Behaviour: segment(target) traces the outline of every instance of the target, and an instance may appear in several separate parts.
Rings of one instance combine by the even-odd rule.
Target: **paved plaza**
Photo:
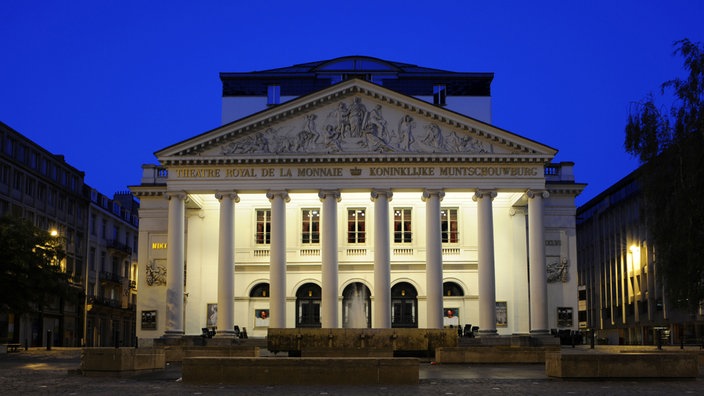
[[[210,385],[192,385],[181,383],[181,369],[179,364],[169,364],[166,370],[123,378],[115,377],[85,377],[79,374],[80,349],[55,348],[47,352],[45,348],[31,348],[16,353],[0,354],[0,395],[32,395],[37,394],[60,395],[110,395],[115,394],[134,395],[314,395],[506,395],[669,395],[704,394],[704,372],[700,369],[699,378],[687,380],[565,380],[546,377],[543,364],[527,365],[436,365],[429,361],[422,361],[420,367],[420,381],[418,386],[264,386]]]

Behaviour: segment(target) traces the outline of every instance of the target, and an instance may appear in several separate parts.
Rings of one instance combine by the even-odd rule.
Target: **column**
[[[218,295],[217,304],[218,309],[216,337],[234,337],[234,261],[235,257],[234,240],[234,203],[239,202],[239,198],[236,192],[219,192],[214,195],[220,202],[219,235],[218,264]]]
[[[338,255],[337,246],[338,242],[337,227],[337,204],[341,198],[339,190],[320,190],[319,197],[323,203],[321,225],[321,259],[322,263],[321,273],[322,285],[321,308],[321,324],[323,328],[338,328]]]
[[[390,242],[389,219],[389,202],[392,200],[393,194],[391,190],[375,189],[371,193],[371,199],[374,204],[374,288],[373,292],[374,300],[372,323],[373,328],[391,328],[391,314],[390,277]]]
[[[271,203],[271,227],[270,262],[270,328],[285,328],[286,318],[286,240],[285,203],[290,201],[289,194],[285,191],[268,191],[267,196]]]
[[[496,335],[496,310],[495,275],[494,240],[492,201],[497,195],[496,190],[477,190],[472,198],[477,204],[478,230],[478,279],[479,309],[479,334],[484,336],[491,335]]]
[[[167,263],[167,269],[166,280],[167,284],[166,297],[166,322],[165,337],[180,337],[184,335],[184,275],[185,253],[184,245],[185,235],[185,201],[187,196],[186,192],[166,193],[165,198],[169,200],[168,211]]]
[[[440,213],[441,212],[440,203],[445,193],[441,190],[432,190],[428,189],[423,192],[422,198],[426,205],[426,279],[427,301],[427,328],[443,328],[443,281],[442,258],[441,224]]]
[[[528,201],[529,276],[531,305],[530,314],[530,334],[549,334],[548,318],[547,311],[547,282],[545,258],[543,214],[543,198],[549,197],[549,192],[542,190],[531,190],[527,191]]]

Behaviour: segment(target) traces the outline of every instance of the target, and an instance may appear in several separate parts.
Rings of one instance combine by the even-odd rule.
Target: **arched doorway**
[[[321,326],[320,314],[321,292],[321,287],[313,283],[307,283],[298,288],[296,295],[296,328],[320,328]]]
[[[391,289],[392,328],[418,328],[417,290],[410,283],[402,282],[394,285]]]
[[[364,284],[357,282],[348,285],[343,291],[343,328],[371,328],[371,294],[369,289]]]

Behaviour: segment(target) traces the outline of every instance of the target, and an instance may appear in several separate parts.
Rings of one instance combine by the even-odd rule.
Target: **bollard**
[[[52,330],[47,330],[47,337],[46,350],[49,351],[52,349]]]
[[[594,349],[595,345],[595,331],[592,329],[590,332],[590,349]]]
[[[662,332],[659,328],[656,332],[657,338],[657,346],[658,350],[662,350]]]

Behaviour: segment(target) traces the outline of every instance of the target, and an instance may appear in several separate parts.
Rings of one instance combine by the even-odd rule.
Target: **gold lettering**
[[[167,243],[165,242],[153,242],[152,245],[152,249],[155,250],[162,250],[167,248]]]

